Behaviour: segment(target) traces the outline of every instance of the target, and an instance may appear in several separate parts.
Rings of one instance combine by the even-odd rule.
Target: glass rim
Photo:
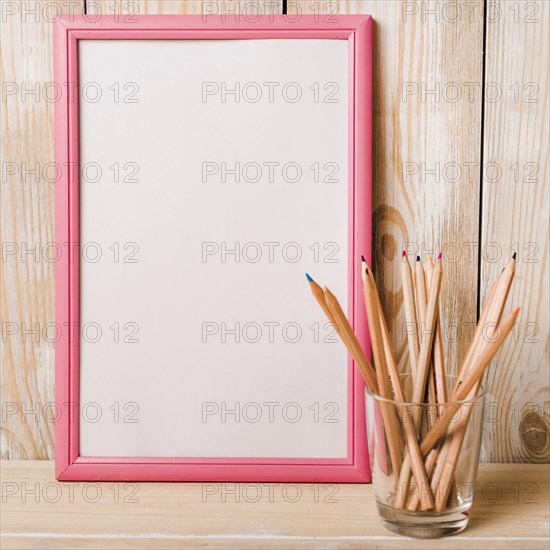
[[[477,394],[472,398],[468,398],[457,401],[447,401],[443,403],[424,403],[400,401],[383,397],[370,391],[368,387],[365,384],[365,393],[369,395],[373,400],[387,403],[395,405],[421,407],[443,407],[453,405],[465,405],[474,403],[480,400],[486,396],[486,389],[481,385]]]

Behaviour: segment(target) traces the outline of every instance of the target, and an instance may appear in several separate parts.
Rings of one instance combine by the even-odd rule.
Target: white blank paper
[[[343,40],[97,40],[80,42],[80,160],[83,176],[80,183],[80,229],[81,233],[80,454],[86,456],[344,458],[347,451],[347,358],[344,346],[337,341],[308,288],[306,272],[331,288],[346,309],[348,252],[348,42]]]

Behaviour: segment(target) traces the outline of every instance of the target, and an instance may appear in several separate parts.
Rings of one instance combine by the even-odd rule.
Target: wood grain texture
[[[550,403],[549,338],[550,287],[549,260],[549,98],[549,62],[548,31],[550,24],[550,3],[540,1],[511,4],[487,26],[486,93],[484,144],[484,163],[486,175],[483,182],[481,291],[486,295],[502,264],[493,260],[501,254],[507,259],[513,251],[517,252],[516,278],[508,300],[508,310],[522,306],[515,331],[494,361],[486,380],[493,417],[500,417],[500,421],[485,423],[486,460],[496,462],[547,462],[550,458]]]
[[[3,11],[1,39],[1,66],[3,86],[2,113],[2,178],[1,227],[3,247],[2,268],[2,340],[1,395],[2,405],[1,458],[52,458],[54,454],[54,424],[43,419],[42,406],[53,401],[54,365],[54,343],[46,325],[54,322],[54,263],[45,260],[44,252],[54,240],[54,209],[53,200],[55,173],[53,169],[53,113],[55,94],[52,86],[53,66],[52,21],[58,13],[82,13],[83,3],[57,1],[44,4],[26,0],[16,5],[16,11]]]
[[[483,27],[483,1],[469,2],[459,15],[440,1],[431,6],[422,1],[376,0],[288,0],[288,11],[334,18],[340,13],[368,13],[374,16],[374,182],[373,195],[375,268],[383,305],[402,369],[407,356],[398,259],[403,245],[413,255],[443,248],[445,261],[442,300],[446,363],[454,369],[466,351],[476,313],[480,211],[482,235],[481,293],[484,297],[512,247],[519,253],[517,276],[508,304],[523,306],[519,327],[491,368],[487,380],[494,411],[502,420],[486,424],[484,460],[502,461],[548,461],[550,454],[549,339],[548,198],[548,3],[542,1],[505,4],[501,13],[490,11],[486,26],[486,97],[502,92],[499,101],[485,101],[485,127],[481,127]],[[1,228],[3,244],[1,293],[2,303],[2,398],[1,458],[53,458],[53,423],[47,420],[53,398],[54,346],[48,326],[54,319],[53,263],[43,256],[53,239],[53,129],[51,20],[57,12],[81,13],[85,1],[58,0],[40,4],[33,0],[23,0],[14,14],[3,11],[0,61],[4,86],[2,101],[2,179]],[[88,13],[205,13],[250,9],[251,0],[87,0]],[[282,0],[252,0],[266,12],[281,11]],[[492,182],[492,161],[501,169],[502,178]],[[482,187],[480,169],[482,160],[486,169]],[[498,253],[500,246],[501,262],[488,261]],[[38,169],[37,175],[22,172]]]
[[[257,13],[282,13],[282,0],[86,0],[88,13],[97,13],[110,14],[117,13],[126,15],[153,14],[204,14],[223,15],[238,14],[242,13],[253,18]]]
[[[548,522],[549,492],[549,469],[543,465],[481,465],[469,528],[462,534],[448,539],[418,540],[393,535],[379,524],[372,485],[342,484],[246,484],[100,483],[76,484],[58,483],[53,480],[53,464],[43,461],[11,461],[2,467],[3,506],[0,520],[2,548],[137,548],[141,549],[178,548],[334,548],[473,549],[547,549],[550,527]]]
[[[106,15],[119,14],[127,16],[131,18],[136,15],[151,14],[200,14],[202,7],[201,0],[100,0],[85,0],[87,13],[91,16],[98,14]]]
[[[483,1],[470,3],[468,14],[458,18],[442,10],[443,2],[436,3],[436,14],[426,15],[426,3],[386,0],[295,0],[289,3],[289,12],[308,14],[359,14],[373,15],[373,241],[374,265],[384,310],[402,369],[407,358],[404,309],[399,271],[401,250],[406,249],[412,261],[418,253],[424,260],[428,252],[443,251],[444,273],[442,288],[442,321],[446,362],[454,372],[469,343],[468,327],[476,321],[477,257],[466,254],[468,245],[478,241],[481,134],[481,94],[466,98],[467,86],[482,87]],[[455,102],[457,93],[463,96]],[[463,256],[456,262],[456,254]]]

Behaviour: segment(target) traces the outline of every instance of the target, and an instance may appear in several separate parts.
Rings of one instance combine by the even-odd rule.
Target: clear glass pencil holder
[[[406,402],[412,396],[412,381],[410,375],[402,375],[401,379],[404,401],[398,402],[382,398],[366,390],[366,406],[368,439],[374,491],[379,518],[383,526],[394,533],[415,538],[437,538],[458,533],[467,528],[478,468],[483,425],[485,394],[482,388],[473,399],[443,404],[418,403]],[[430,441],[442,426],[448,427],[429,451]],[[451,395],[456,377],[446,376],[447,395]]]

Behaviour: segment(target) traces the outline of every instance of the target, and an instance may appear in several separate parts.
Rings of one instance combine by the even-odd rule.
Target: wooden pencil
[[[437,422],[423,438],[421,444],[421,451],[424,457],[431,451],[444,433],[448,427],[453,416],[447,413],[441,416]],[[402,466],[399,488],[402,488],[397,497],[398,502],[403,503],[406,498],[407,480],[406,474],[410,467],[410,458],[407,453],[404,458]],[[490,297],[482,313],[482,318],[480,322],[487,319],[488,313],[492,303],[492,299],[500,282],[501,275],[495,283],[491,292]],[[467,358],[471,353],[474,348],[471,344]],[[480,331],[479,324],[476,330],[476,334]]]
[[[445,508],[450,490],[453,485],[452,481],[465,434],[468,426],[469,418],[472,408],[472,404],[462,405],[462,412],[456,424],[452,428],[445,440],[444,450],[442,454],[440,466],[434,472],[431,485],[436,495],[436,510],[441,511]],[[499,337],[490,342],[480,353],[469,371],[466,375],[462,386],[457,391],[455,400],[473,399],[479,391],[484,371],[514,326],[520,308],[516,308],[499,327]]]
[[[426,317],[427,299],[426,288],[426,279],[420,256],[417,256],[415,266],[415,291],[416,307],[418,322],[418,326],[419,342],[423,342],[427,328],[426,325],[427,320]],[[427,409],[426,419],[430,428],[433,423],[434,418],[436,415],[436,401],[435,388],[433,376],[433,355],[431,352],[428,363],[428,370],[426,380],[428,403],[433,406]],[[438,302],[436,306],[436,312],[439,308]]]
[[[468,409],[454,428],[453,433],[445,463],[436,480],[434,475],[433,483],[437,486],[438,490],[436,501],[436,511],[442,511],[446,504],[450,486],[450,482],[454,474],[467,428],[470,409]],[[488,325],[497,327],[505,305],[515,273],[515,253],[501,276],[487,316]],[[465,368],[463,367],[461,374],[467,376],[484,356],[487,352],[487,348],[491,346],[491,341],[487,342],[483,340],[483,325],[478,333],[478,341],[475,346],[471,363]],[[481,384],[481,379],[478,379],[466,398],[471,399],[477,395]]]
[[[421,404],[425,398],[442,412],[433,417],[426,435],[418,442],[422,407],[419,405],[412,415],[406,409],[397,362],[394,355],[375,280],[363,257],[362,275],[364,286],[364,298],[376,370],[372,367],[358,341],[338,301],[328,288],[323,289],[307,274],[312,293],[350,353],[361,372],[371,393],[381,396],[379,404],[384,424],[381,443],[383,449],[384,430],[396,482],[394,506],[401,508],[443,511],[448,506],[453,506],[453,481],[472,407],[471,403],[463,403],[477,396],[485,371],[514,326],[519,310],[515,309],[501,322],[501,318],[515,273],[515,253],[492,286],[487,300],[448,402],[439,303],[442,274],[441,253],[435,266],[429,257],[425,270],[417,256],[414,283],[410,265],[403,250],[401,272],[405,310],[407,321],[407,342],[413,378],[413,394],[410,402]],[[411,472],[419,489],[407,505]],[[486,326],[493,330],[490,335],[486,335]]]
[[[362,272],[364,285],[367,285],[368,277],[372,280],[378,313],[379,323],[381,328],[382,338],[384,350],[392,394],[395,400],[404,402],[399,372],[396,360],[392,348],[388,329],[383,312],[379,295],[373,275],[372,270],[369,269],[364,257],[362,255]]]
[[[435,321],[435,315],[440,288],[441,278],[441,255],[440,253],[432,277],[426,314],[426,337],[422,343],[419,355],[416,376],[413,387],[412,403],[422,403],[426,387],[427,369],[429,362],[433,340],[433,329]],[[405,504],[409,487],[410,472],[410,460],[404,460],[402,465],[396,500],[404,506]],[[413,414],[415,426],[418,434],[420,428],[421,408],[419,405]]]
[[[426,312],[426,322],[425,337],[420,348],[417,369],[417,375],[413,387],[412,403],[422,403],[425,390],[427,374],[434,334],[434,327],[439,296],[442,272],[441,263],[441,254],[440,254],[433,273],[432,278]]]
[[[436,403],[432,414],[429,416],[430,422],[429,426],[432,427],[442,411],[447,399],[446,377],[445,373],[440,321],[439,303],[438,302],[436,313],[436,319],[434,339],[432,354],[432,359],[428,376],[429,385],[428,390],[430,403]],[[425,460],[426,474],[431,477],[436,465],[440,459],[440,454],[442,450],[440,446],[435,446],[427,455]],[[428,255],[428,259],[426,263],[425,280],[428,289],[431,282],[434,266],[430,255]],[[416,510],[420,503],[419,493],[413,494],[410,502],[407,508],[412,511]]]
[[[474,339],[463,364],[459,372],[461,376],[466,376],[485,346],[483,338],[483,332],[486,325],[491,323],[496,324],[499,320],[503,310],[515,272],[515,253],[491,289],[489,297],[475,332]],[[452,479],[467,427],[467,420],[470,414],[468,409],[461,420],[453,427],[453,434],[446,437],[443,451],[439,466],[434,472],[432,480],[432,485],[436,491],[437,497],[437,509],[442,510],[445,506],[447,501]],[[464,390],[469,388],[462,385],[462,392],[458,397],[472,399],[478,393],[481,383],[481,378],[478,378],[469,394],[464,395]],[[455,388],[461,383],[459,379]]]
[[[330,323],[334,326],[335,330],[337,330],[335,322],[333,316],[326,303],[325,299],[325,295],[323,290],[313,279],[310,275],[306,273],[306,277],[308,281],[311,291],[316,300],[325,314]]]
[[[376,379],[376,375],[371,366],[353,332],[342,309],[334,295],[327,290],[327,293],[317,284],[309,274],[305,274],[307,279],[312,293],[323,311],[331,323],[350,354],[353,358],[362,375],[369,390],[374,393],[378,393],[378,389]],[[379,444],[381,453],[379,461],[381,467],[387,476],[390,470],[386,470],[384,442],[382,432],[382,439]],[[330,309],[327,303],[328,296],[332,304]],[[337,317],[335,320],[335,313]]]
[[[482,380],[483,373],[496,353],[503,343],[515,324],[520,308],[516,307],[505,320],[500,323],[496,331],[497,335],[484,345],[470,369],[458,378],[453,395],[452,399],[460,401],[466,398],[470,391],[478,382]]]
[[[415,302],[416,308],[418,329],[419,343],[421,343],[423,339],[422,337],[424,328],[422,326],[425,321],[426,305],[427,300],[425,275],[420,256],[416,256],[416,261],[414,265],[414,280]]]
[[[422,439],[421,449],[424,456],[432,449],[449,425],[452,420],[454,415],[446,411],[442,418],[438,419],[437,423],[432,428]],[[482,331],[482,327],[486,325],[490,310],[493,306],[493,302],[495,297],[497,288],[500,283],[501,274],[494,283],[475,331],[475,335],[464,363],[469,361],[468,357],[475,348],[479,340]],[[456,391],[454,389],[451,393],[450,402],[455,402],[463,399],[468,396],[461,391],[458,395],[458,400]],[[467,373],[468,369],[463,366],[459,371],[459,375],[455,384],[455,389],[459,384],[461,378]],[[465,386],[462,382],[461,386]]]
[[[429,452],[424,461],[425,468],[428,479],[430,479],[436,465],[439,454],[440,449],[434,448]],[[411,496],[410,501],[406,507],[409,511],[415,511],[419,508],[421,495],[419,491],[415,491]],[[433,498],[434,491],[430,483],[430,491]]]
[[[307,279],[312,293],[335,330],[353,358],[356,364],[360,370],[370,391],[377,393],[378,391],[376,379],[376,375],[370,363],[366,357],[337,300],[331,292],[327,289],[323,290],[313,279],[309,274],[306,274]],[[329,306],[329,301],[330,299],[331,305]]]
[[[422,441],[421,446],[421,453],[426,456],[426,470],[428,477],[432,476],[431,488],[435,495],[441,512],[442,506],[446,501],[447,495],[442,493],[442,488],[446,486],[452,490],[453,486],[452,479],[454,472],[450,473],[450,483],[441,483],[441,478],[445,475],[446,465],[453,455],[448,453],[457,452],[450,433],[444,440],[441,448],[435,448],[435,446],[451,424],[460,407],[456,403],[472,397],[476,394],[484,373],[486,369],[515,324],[519,309],[517,307],[499,327],[499,337],[488,344],[476,362],[464,377],[459,377],[450,399],[452,410],[441,415],[436,423]],[[419,502],[418,495],[414,494],[407,509],[414,511],[418,506]],[[459,419],[456,429],[461,430],[467,423],[467,414],[465,419]],[[407,458],[406,456],[402,467],[407,467]],[[470,391],[475,388],[475,394]]]
[[[403,428],[408,450],[408,456],[412,458],[412,472],[419,489],[418,493],[423,497],[420,503],[423,510],[427,510],[432,509],[434,504],[432,494],[428,489],[429,485],[429,480],[425,470],[414,425],[411,417],[406,410],[400,414],[403,424]],[[370,284],[373,292],[373,297],[376,302],[381,330],[382,339],[386,354],[386,363],[388,367],[388,375],[393,388],[394,400],[400,403],[404,403],[404,398],[397,366],[391,347],[389,333],[382,310],[379,296],[374,278],[371,270],[369,270],[364,258],[362,258],[365,270],[365,275],[364,279],[365,285]],[[399,411],[398,404],[394,406]],[[396,475],[396,482],[398,478]]]
[[[453,420],[454,414],[449,414],[448,409],[437,421],[431,429],[424,437],[420,446],[423,455],[426,455],[434,446]],[[480,380],[479,377],[472,376],[473,381],[463,382],[469,369],[462,368],[455,384],[455,388],[460,387],[458,390],[452,390],[449,402],[453,403],[464,400],[468,397],[468,389],[475,387]],[[492,297],[490,296],[485,307],[475,334],[481,334],[480,328],[482,321],[487,318],[488,311],[491,307]],[[499,342],[491,342],[489,349],[493,349],[495,354],[498,350]],[[477,365],[476,369],[482,368]],[[496,294],[493,290],[492,295]]]
[[[369,270],[364,256],[361,256],[362,260],[362,266],[363,282],[365,286],[369,283],[367,277],[372,281],[378,314],[379,324],[381,329],[382,339],[389,383],[393,401],[403,401],[402,396],[403,396],[398,368],[392,348],[388,330],[383,313],[375,281],[371,270]],[[403,440],[400,436],[399,444],[402,449],[403,444]],[[397,412],[400,413],[402,411],[397,406]],[[401,436],[403,434],[398,429],[398,435]]]
[[[324,291],[325,302],[334,321],[334,326],[339,336],[348,349],[365,380],[367,386],[372,393],[379,394],[376,374],[359,343],[336,297],[325,287]]]
[[[364,297],[375,368],[377,379],[379,394],[384,399],[391,400],[392,396],[390,387],[379,317],[373,284],[366,267],[366,275],[364,287]],[[399,421],[396,415],[396,407],[385,400],[380,402],[389,451],[394,473],[397,480],[401,467],[402,459],[403,439]]]
[[[459,377],[450,401],[453,405],[451,412],[441,415],[436,424],[423,440],[421,446],[422,455],[427,453],[426,466],[426,471],[429,477],[433,474],[431,487],[434,491],[443,486],[440,479],[444,472],[445,464],[448,460],[448,455],[452,450],[452,434],[446,438],[439,453],[434,453],[435,449],[428,450],[428,442],[437,442],[452,423],[456,413],[460,408],[457,403],[471,397],[471,390],[479,384],[483,377],[485,371],[507,337],[515,324],[520,308],[518,307],[500,324],[498,330],[499,336],[488,343],[472,367],[463,377]],[[415,510],[419,501],[414,495],[409,506],[409,510]],[[455,428],[459,430],[463,419],[462,414]],[[439,491],[437,501],[442,502],[443,496]],[[435,467],[437,462],[439,467]]]
[[[497,290],[502,283],[505,269],[498,275],[491,288],[485,304],[482,310],[480,318],[476,326],[472,340],[462,364],[458,371],[458,375],[463,370],[468,368],[476,352],[476,347],[479,341],[478,337],[486,324],[489,315],[493,307],[493,303],[497,292]]]
[[[445,369],[441,321],[440,308],[438,303],[436,314],[436,322],[434,339],[433,362],[434,367],[433,371],[437,403],[442,404],[447,401],[447,383]],[[426,272],[428,283],[428,289],[431,282],[434,267],[430,254],[428,256]]]
[[[416,320],[416,312],[414,294],[414,289],[412,275],[410,265],[408,261],[406,252],[402,251],[401,277],[402,281],[403,297],[405,309],[407,342],[408,342],[409,356],[411,372],[414,381],[416,375],[419,351],[418,330]]]

